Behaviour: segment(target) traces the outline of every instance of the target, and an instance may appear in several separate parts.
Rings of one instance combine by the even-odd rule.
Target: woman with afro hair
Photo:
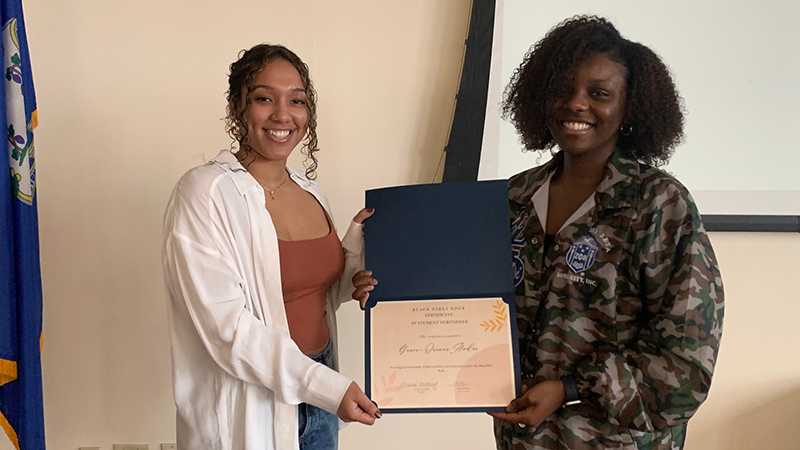
[[[654,167],[664,164],[683,137],[683,105],[666,65],[647,46],[626,40],[607,19],[582,15],[563,21],[533,46],[511,79],[503,103],[504,117],[514,124],[527,151],[559,150],[551,161],[510,178],[509,183],[517,313],[524,394],[507,406],[507,412],[494,414],[497,449],[683,449],[687,423],[708,395],[721,337],[723,312],[722,284],[714,253],[690,193],[674,177]]]

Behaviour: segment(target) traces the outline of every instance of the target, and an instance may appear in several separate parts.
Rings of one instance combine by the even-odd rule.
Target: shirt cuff
[[[315,372],[308,386],[305,403],[311,404],[333,414],[337,414],[339,406],[346,392],[353,380],[321,364],[316,367]]]
[[[362,253],[364,245],[363,223],[361,224],[351,221],[350,225],[342,240],[342,247],[349,252],[357,255]]]

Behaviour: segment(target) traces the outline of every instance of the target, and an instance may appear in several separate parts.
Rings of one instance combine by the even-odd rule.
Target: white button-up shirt
[[[210,163],[190,170],[179,180],[168,203],[164,221],[163,262],[167,293],[173,368],[173,384],[177,415],[177,442],[180,449],[227,450],[274,449],[298,449],[297,405],[303,401],[334,413],[352,380],[312,360],[302,353],[290,336],[283,301],[277,236],[265,203],[265,192],[229,151],[223,151]],[[345,273],[327,295],[327,318],[335,349],[337,337],[335,311],[351,294],[350,278],[363,264],[363,232],[360,225],[353,223],[342,241],[345,253]],[[330,208],[321,187],[298,172],[289,170],[292,180],[315,196],[331,217]]]

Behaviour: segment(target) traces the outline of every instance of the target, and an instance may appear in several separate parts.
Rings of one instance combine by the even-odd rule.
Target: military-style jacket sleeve
[[[636,240],[628,269],[644,305],[638,337],[621,349],[608,343],[578,363],[575,378],[582,398],[599,406],[608,416],[610,421],[624,428],[647,432],[684,424],[696,411],[708,394],[722,332],[723,310],[722,282],[711,244],[704,230],[697,210],[688,192],[681,185],[671,185],[650,196],[646,193],[634,234]]]

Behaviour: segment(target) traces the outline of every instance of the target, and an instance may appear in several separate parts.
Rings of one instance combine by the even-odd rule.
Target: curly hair
[[[547,126],[547,119],[551,104],[568,93],[578,67],[592,55],[602,53],[627,69],[627,85],[622,128],[617,146],[624,155],[650,165],[659,166],[667,162],[676,146],[683,141],[684,107],[668,68],[660,58],[646,46],[623,38],[613,24],[603,18],[595,16],[575,16],[564,21],[552,29],[529,50],[519,67],[515,71],[505,91],[502,106],[502,116],[513,123],[519,133],[521,142],[526,150],[539,151],[552,149],[556,144]]]
[[[310,179],[315,179],[318,162],[315,154],[318,150],[316,107],[317,96],[309,75],[309,68],[295,53],[281,45],[259,44],[247,50],[242,50],[237,61],[230,65],[230,73],[228,79],[229,88],[226,94],[227,104],[225,121],[226,130],[233,140],[238,143],[240,149],[247,154],[253,149],[248,142],[248,128],[245,118],[246,113],[251,103],[250,95],[254,89],[254,80],[257,74],[270,62],[276,59],[282,59],[290,63],[299,73],[306,96],[306,104],[308,112],[307,132],[302,142],[302,152],[307,158],[304,164],[306,176]]]

